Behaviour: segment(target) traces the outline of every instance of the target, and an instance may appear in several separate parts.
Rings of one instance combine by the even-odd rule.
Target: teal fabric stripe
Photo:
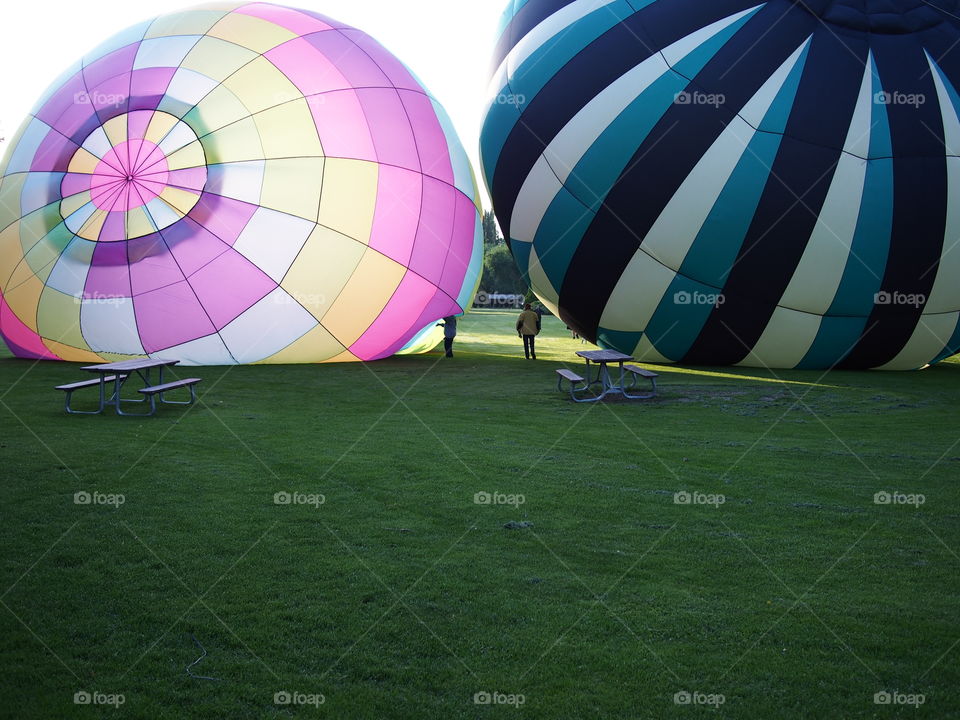
[[[624,0],[618,2],[601,8],[583,18],[555,37],[544,39],[543,46],[525,61],[511,76],[509,86],[501,89],[499,98],[495,98],[484,123],[481,142],[482,161],[487,179],[492,181],[498,159],[505,143],[521,116],[515,104],[503,101],[508,97],[515,98],[522,96],[528,104],[555,74],[585,47],[635,12]]]
[[[554,288],[560,291],[569,265],[580,244],[582,238],[595,216],[587,208],[565,189],[561,189],[550,205],[537,231],[534,242],[540,263]],[[514,242],[513,246],[522,245],[526,243]]]
[[[529,266],[532,244],[525,242],[510,242],[510,249],[523,279],[528,286],[531,284],[529,274]],[[495,290],[495,288],[487,288],[485,289]]]
[[[824,317],[819,332],[807,353],[796,367],[798,369],[821,369],[831,367],[841,362],[853,349],[866,328],[867,318],[863,317]]]
[[[631,356],[642,338],[643,333],[616,331],[599,327],[598,332],[597,343],[600,348],[605,349],[613,349]],[[616,368],[612,367],[610,372],[615,372]]]
[[[885,272],[893,221],[894,171],[889,123],[885,104],[873,102],[872,107],[872,128],[870,142],[870,156],[878,159],[868,160],[859,218],[851,245],[851,251],[835,297],[827,315],[870,317],[875,305],[875,295],[879,291]],[[872,71],[873,77],[871,97],[882,88],[874,65]],[[877,241],[886,238],[886,243]]]
[[[723,288],[735,262],[751,224],[776,158],[802,76],[809,49],[809,42],[781,87],[761,123],[761,127],[769,131],[755,133],[697,236],[680,269],[680,273],[715,287]]]
[[[666,292],[646,329],[646,335],[659,353],[674,361],[681,361],[696,340],[713,309],[720,300],[720,290],[696,281],[682,275],[677,275]]]
[[[951,338],[943,350],[935,359],[931,361],[931,364],[935,364],[960,352],[960,320]]]

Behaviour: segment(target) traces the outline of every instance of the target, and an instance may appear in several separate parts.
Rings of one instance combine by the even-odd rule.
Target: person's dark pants
[[[532,359],[536,359],[535,348],[535,335],[523,335],[525,357],[529,359],[532,355]]]
[[[445,337],[444,340],[445,357],[453,357],[453,353],[452,351],[454,338],[450,337]]]

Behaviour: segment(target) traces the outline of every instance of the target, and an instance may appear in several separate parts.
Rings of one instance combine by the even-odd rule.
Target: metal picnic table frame
[[[109,405],[113,404],[118,415],[131,416],[145,416],[154,414],[155,404],[152,398],[145,396],[140,399],[124,398],[120,395],[122,388],[131,375],[136,374],[144,383],[144,388],[154,385],[151,378],[153,369],[158,369],[158,385],[164,385],[164,369],[179,364],[179,360],[156,358],[149,358],[122,361],[83,367],[82,370],[100,375],[100,405],[97,413],[101,413]],[[131,413],[122,411],[122,402],[135,404],[148,403],[152,409],[150,413]],[[113,392],[108,399],[106,391],[107,378],[110,374],[114,376],[113,383]],[[160,392],[160,403],[185,405],[191,402],[165,400]]]

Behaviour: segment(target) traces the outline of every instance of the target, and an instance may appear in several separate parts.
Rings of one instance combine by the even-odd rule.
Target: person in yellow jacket
[[[535,348],[535,338],[541,329],[540,315],[532,310],[531,306],[528,302],[519,316],[516,326],[518,336],[522,337],[524,344],[524,351],[527,359],[536,359]]]

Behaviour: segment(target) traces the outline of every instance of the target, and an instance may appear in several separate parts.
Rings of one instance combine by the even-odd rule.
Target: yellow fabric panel
[[[200,137],[249,116],[251,112],[237,96],[229,89],[221,84],[214,88],[192,109],[186,114],[185,119]]]
[[[92,174],[101,160],[81,146],[75,153],[71,159],[68,169],[69,172],[74,173]]]
[[[283,103],[303,97],[301,93],[284,74],[265,58],[259,57],[243,67],[223,82],[223,86],[235,94],[248,110],[248,114],[254,114]]]
[[[168,186],[163,191],[159,197],[178,212],[181,215],[186,215],[196,204],[198,195],[194,193],[178,188]]]
[[[323,156],[323,151],[312,114],[305,99],[301,99],[270,108],[253,116],[263,143],[266,158],[277,158]]]
[[[324,362],[343,353],[345,349],[324,327],[319,325],[283,350],[254,364],[292,364],[310,362]]]
[[[323,192],[321,199],[319,218],[320,223],[369,245],[377,198],[379,166],[375,163],[363,161],[333,158],[328,158],[326,164]]]
[[[80,313],[81,305],[79,299],[59,292],[47,286],[42,292],[37,312],[38,328],[39,334],[47,339],[87,351],[91,351],[90,347],[83,338],[80,327]]]
[[[374,321],[390,299],[407,271],[403,266],[373,250],[367,249],[352,277],[323,319],[324,326],[346,347],[350,347]]]
[[[214,80],[221,82],[258,56],[256,52],[236,44],[217,38],[205,37],[200,39],[187,55],[181,63],[181,67],[198,72]]]
[[[59,203],[53,203],[20,219],[19,239],[24,253],[45,237],[53,230],[62,223],[59,207]]]
[[[91,196],[89,191],[85,191],[62,199],[61,204],[61,212],[64,217],[68,217],[85,205],[91,202]]]
[[[175,35],[203,35],[220,20],[221,20],[228,10],[214,10],[201,7],[174,14],[159,17],[150,26],[145,36],[146,39]]]
[[[150,121],[147,129],[144,135],[145,139],[155,144],[159,144],[163,140],[178,121],[176,117],[168,113],[160,112],[155,112]]]
[[[264,159],[264,155],[257,125],[251,116],[241,120],[227,125],[201,138],[208,164],[213,164]]]
[[[346,351],[341,354],[331,358],[324,362],[334,363],[349,362],[358,362],[361,360],[359,358],[349,351]]]
[[[281,283],[281,287],[294,299],[321,321],[349,281],[367,249],[365,245],[325,227],[317,227],[307,240],[296,260]]]
[[[316,222],[321,201],[321,191],[326,192],[325,181],[325,160],[321,158],[305,158],[301,159],[266,160],[260,203],[264,207],[294,215]]]
[[[40,296],[44,288],[44,284],[34,276],[30,276],[15,288],[4,290],[4,299],[9,306],[20,320],[33,331],[37,332],[36,312]]]
[[[94,364],[98,364],[104,361],[103,357],[91,351],[76,348],[44,338],[42,342],[53,354],[65,361],[72,362],[81,362]]]
[[[923,314],[910,339],[894,359],[879,368],[881,370],[913,370],[925,366],[933,358],[939,355],[950,341],[960,319],[960,311],[940,314]]]
[[[531,284],[537,291],[537,296],[550,310],[554,315],[559,317],[559,295],[547,276],[540,263],[538,255],[535,248],[531,248],[528,268]]]
[[[614,331],[639,332],[644,331],[657,308],[661,299],[668,290],[675,277],[676,273],[650,257],[642,249],[638,249],[620,278],[608,301],[600,321],[600,326]]]
[[[270,22],[252,16],[236,13],[232,13],[223,18],[206,33],[212,37],[216,37],[248,47],[262,54],[275,47],[296,37],[296,34]]]
[[[812,346],[821,327],[822,319],[819,315],[799,311],[777,306],[766,328],[750,354],[737,365],[748,367],[763,367],[792,368],[801,362]]]
[[[0,232],[0,290],[5,292],[8,285],[8,280],[24,256],[19,237],[20,225],[15,222]]]
[[[20,216],[20,200],[25,181],[28,177],[27,173],[19,173],[12,176],[7,176],[0,179],[0,230],[4,229],[6,225]]]
[[[150,234],[155,231],[155,227],[148,215],[142,206],[131,209],[126,214],[126,230],[128,238],[132,238],[139,237]]]
[[[671,360],[660,353],[652,343],[646,334],[644,334],[637,346],[631,354],[640,362],[651,363],[668,363],[672,362]]]
[[[105,362],[117,362],[135,359],[141,359],[145,356],[139,355],[134,355],[106,352],[99,353]]]
[[[87,239],[95,241],[99,239],[99,235],[108,216],[108,212],[100,209],[97,209],[84,223],[80,230],[77,234]]]
[[[189,168],[200,167],[206,165],[206,160],[204,148],[200,141],[196,140],[174,152],[167,157],[168,170],[175,170]]]
[[[28,272],[35,275],[45,282],[54,265],[59,258],[62,250],[55,243],[44,241],[36,244],[25,256],[26,262],[20,267],[25,267]]]
[[[109,120],[102,126],[107,137],[114,147],[127,141],[128,137],[127,120],[125,115],[120,115]]]

